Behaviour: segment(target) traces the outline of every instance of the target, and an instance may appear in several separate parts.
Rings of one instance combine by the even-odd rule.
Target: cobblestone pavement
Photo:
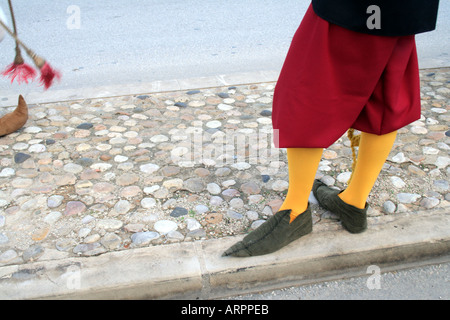
[[[217,238],[245,233],[259,225],[279,208],[289,185],[285,150],[272,148],[271,105],[275,83],[260,84],[213,88],[190,91],[33,105],[29,105],[30,119],[19,132],[0,138],[0,266],[81,255],[90,256],[110,251],[200,239]],[[379,218],[418,210],[449,207],[450,144],[449,129],[450,69],[421,70],[422,86],[422,118],[400,130],[396,143],[370,197],[369,223],[376,224]],[[352,159],[348,138],[344,136],[323,153],[317,177],[329,185],[344,188],[349,177]],[[315,229],[341,228],[334,215],[313,204]]]

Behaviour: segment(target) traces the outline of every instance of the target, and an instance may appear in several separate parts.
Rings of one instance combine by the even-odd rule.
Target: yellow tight
[[[323,148],[288,148],[287,151],[289,178],[289,186],[286,198],[279,211],[284,210],[291,209],[291,222],[308,208],[308,200],[314,181],[317,169],[322,156]]]
[[[396,138],[397,130],[388,134],[382,135],[375,135],[362,132],[360,138],[357,163],[351,180],[348,187],[338,196],[345,202],[358,208],[362,209],[366,206],[366,201],[391,150]],[[323,150],[322,148],[288,148],[287,152],[289,176],[289,188],[285,200],[279,211],[291,209],[291,222],[299,215],[307,209],[309,197]]]
[[[367,199],[389,154],[396,139],[397,131],[396,131],[383,135],[376,135],[362,132],[360,138],[357,162],[353,174],[352,178],[348,186],[339,196],[346,203],[358,208],[362,209],[365,207]]]

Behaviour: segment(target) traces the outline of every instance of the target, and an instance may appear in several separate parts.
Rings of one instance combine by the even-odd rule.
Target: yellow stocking
[[[356,166],[351,180],[346,190],[339,194],[339,197],[346,203],[358,208],[362,209],[365,207],[367,199],[388,156],[396,139],[397,131],[396,131],[383,135],[375,135],[362,132],[359,145],[358,156]]]
[[[279,211],[291,209],[291,222],[308,208],[308,200],[312,187],[316,173],[321,157],[323,150],[322,148],[288,148],[287,151],[289,178],[289,186],[286,198]]]

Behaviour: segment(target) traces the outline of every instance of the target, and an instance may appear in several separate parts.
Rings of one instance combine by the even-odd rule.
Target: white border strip
[[[104,98],[133,95],[151,94],[155,93],[175,91],[190,90],[203,88],[227,86],[248,84],[277,81],[280,72],[268,70],[264,71],[241,73],[203,77],[168,80],[155,81],[147,83],[138,84],[103,86],[88,88],[67,89],[43,91],[35,91],[27,93],[22,93],[28,104],[37,104],[88,99]],[[5,94],[0,100],[0,107],[8,107],[17,105],[18,94]]]

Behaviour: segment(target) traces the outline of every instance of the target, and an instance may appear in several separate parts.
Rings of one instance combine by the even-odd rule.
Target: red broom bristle
[[[57,70],[53,69],[46,61],[45,63],[40,69],[41,73],[40,80],[41,85],[44,85],[45,90],[46,90],[52,85],[55,78],[59,80],[61,77],[61,73]]]
[[[36,75],[36,72],[32,67],[25,63],[18,64],[14,63],[11,63],[2,73],[2,75],[11,79],[11,83],[17,78],[18,85],[24,82],[28,84],[28,81],[33,81]]]

